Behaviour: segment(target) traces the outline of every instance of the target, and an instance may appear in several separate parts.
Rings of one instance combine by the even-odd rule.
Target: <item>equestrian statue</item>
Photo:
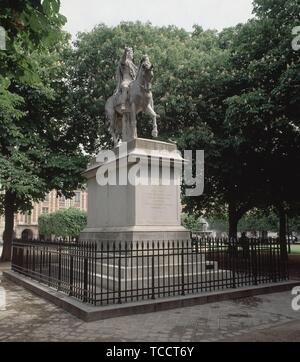
[[[154,110],[153,97],[150,88],[151,82],[153,78],[153,67],[147,55],[143,56],[138,67],[133,63],[133,49],[126,47],[118,65],[116,74],[117,86],[115,92],[107,101],[105,107],[105,112],[109,125],[109,129],[116,147],[122,142],[127,142],[137,137],[137,114],[143,112],[150,115],[153,123],[152,135],[155,139],[158,136],[157,123],[158,116]]]

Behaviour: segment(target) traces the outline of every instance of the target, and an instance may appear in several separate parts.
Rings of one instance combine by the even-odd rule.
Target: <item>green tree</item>
[[[299,203],[299,196],[298,187],[300,179],[299,167],[295,167],[300,161],[299,115],[300,95],[300,62],[299,55],[291,48],[292,30],[300,22],[299,7],[299,1],[291,0],[285,0],[279,3],[273,0],[255,0],[254,5],[254,11],[256,18],[248,22],[241,30],[233,42],[232,63],[239,77],[244,77],[243,92],[227,100],[228,108],[227,117],[230,122],[236,126],[232,133],[232,137],[240,138],[248,152],[246,160],[256,171],[257,179],[260,183],[259,197],[268,205],[275,208],[280,220],[280,236],[283,241],[286,235],[286,214]]]
[[[61,55],[68,50],[68,40],[61,29],[66,19],[59,14],[59,1],[54,0],[34,1],[26,1],[5,2],[1,8],[0,23],[7,31],[7,50],[0,52],[1,83],[0,102],[3,111],[0,116],[1,122],[0,151],[0,183],[2,192],[0,201],[5,218],[5,229],[3,237],[4,243],[2,255],[2,260],[10,260],[14,221],[14,213],[31,209],[32,201],[38,201],[44,198],[44,194],[52,189],[57,189],[59,194],[71,196],[73,190],[77,188],[83,180],[79,174],[86,164],[86,157],[82,155],[82,150],[74,136],[74,128],[82,127],[70,117],[71,102],[66,98],[68,86],[64,80],[66,69]]]
[[[280,219],[280,237],[284,241],[286,232],[286,215],[289,210],[299,203],[299,168],[294,165],[299,164],[299,108],[300,101],[299,82],[299,55],[291,48],[292,28],[299,23],[299,1],[286,0],[279,3],[275,0],[258,0],[253,2],[256,17],[245,24],[223,31],[219,36],[219,45],[225,51],[216,59],[210,58],[212,70],[217,63],[217,69],[212,73],[208,72],[207,88],[203,85],[205,95],[202,99],[208,114],[197,112],[201,117],[193,129],[182,136],[183,147],[190,145],[195,149],[203,148],[206,153],[205,161],[206,177],[205,193],[202,197],[186,200],[187,208],[200,213],[208,210],[212,212],[228,212],[229,236],[236,236],[238,222],[245,213],[254,207],[261,208],[275,207]],[[198,77],[199,87],[202,82]]]
[[[57,237],[64,237],[62,238],[72,237],[70,238],[78,237],[80,233],[85,227],[87,223],[87,216],[86,212],[75,208],[71,208],[67,209],[62,209],[50,214],[41,214],[38,220],[39,234],[47,236],[55,235]]]
[[[182,213],[181,216],[181,223],[186,229],[191,230],[198,231],[202,231],[203,227],[203,223],[201,219],[198,217],[194,215],[186,213]]]
[[[288,221],[288,227],[289,233],[294,233],[298,235],[300,235],[300,216],[294,216],[296,217],[289,218]]]
[[[277,215],[273,211],[265,212],[260,210],[254,209],[245,214],[241,219],[238,226],[238,230],[242,232],[248,231],[253,232],[257,232],[262,235],[267,232],[278,232],[278,224],[279,224]]]
[[[6,36],[6,49],[0,52],[0,74],[7,79],[19,80],[26,83],[31,84],[38,81],[37,72],[39,65],[31,58],[31,54],[38,51],[45,50],[54,43],[61,37],[60,29],[66,23],[66,18],[59,13],[60,4],[60,0],[1,0],[0,25],[4,28]]]
[[[203,214],[207,216],[227,213],[229,222],[229,237],[236,237],[238,220],[250,209],[254,206],[255,199],[254,195],[255,187],[249,181],[254,175],[243,161],[244,155],[240,146],[240,138],[231,136],[232,130],[232,123],[228,122],[226,118],[227,107],[226,100],[239,92],[242,86],[236,78],[235,70],[231,65],[231,56],[229,47],[224,49],[224,39],[225,35],[222,33],[217,36],[217,45],[194,65],[194,71],[199,74],[193,84],[194,94],[198,94],[195,103],[195,115],[194,126],[185,130],[179,140],[180,149],[203,149],[205,153],[205,187],[204,194],[198,197],[190,197],[185,199],[186,209],[194,213]],[[231,29],[230,34],[236,34]]]

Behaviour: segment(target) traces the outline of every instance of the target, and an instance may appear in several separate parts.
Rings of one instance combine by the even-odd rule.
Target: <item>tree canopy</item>
[[[115,70],[125,44],[134,47],[134,63],[139,62],[143,54],[147,53],[154,64],[154,79],[152,87],[156,112],[161,116],[158,123],[161,140],[177,142],[180,149],[205,150],[205,188],[203,196],[184,198],[185,209],[197,217],[228,213],[229,236],[236,236],[239,220],[253,209],[272,210],[279,216],[281,236],[284,240],[286,229],[286,215],[299,215],[300,205],[298,185],[300,181],[299,158],[300,136],[300,69],[299,54],[291,45],[293,38],[293,28],[300,23],[299,0],[253,0],[254,17],[245,23],[221,31],[205,30],[197,24],[191,33],[173,26],[157,27],[148,24],[125,22],[112,28],[101,23],[90,32],[79,33],[72,47],[62,27],[66,20],[59,12],[60,0],[18,0],[13,2],[1,0],[0,24],[6,31],[6,51],[0,51],[0,182],[3,193],[0,204],[6,216],[5,240],[12,240],[13,212],[30,208],[31,201],[41,199],[44,193],[53,188],[69,197],[82,181],[80,173],[86,162],[86,155],[91,155],[99,149],[112,146],[104,111],[105,102],[115,89]],[[151,133],[147,116],[142,115],[138,121],[139,137],[148,137]]]
[[[66,20],[59,12],[59,1],[55,0],[38,1],[34,0],[12,2],[4,1],[1,5],[0,25],[6,30],[6,50],[0,51],[0,122],[0,185],[2,191],[0,200],[1,210],[5,216],[4,245],[2,255],[2,260],[9,260],[11,256],[11,244],[13,232],[14,213],[18,211],[23,212],[32,208],[32,201],[38,201],[43,199],[45,194],[52,189],[57,189],[58,193],[69,197],[82,184],[83,180],[80,174],[85,167],[87,161],[78,142],[74,137],[74,128],[82,127],[70,117],[71,104],[68,98],[68,85],[65,77],[66,65],[64,61],[65,55],[70,49],[69,38],[61,29]]]
[[[159,123],[160,139],[176,141],[181,149],[205,149],[205,190],[203,196],[184,199],[186,211],[200,215],[212,213],[229,213],[229,235],[236,236],[238,222],[245,213],[254,208],[267,209],[274,206],[283,220],[288,209],[295,204],[299,174],[294,165],[299,164],[299,55],[291,48],[292,30],[299,20],[298,1],[286,0],[279,7],[275,0],[254,1],[254,18],[245,23],[219,32],[210,30],[204,31],[199,25],[195,25],[192,34],[175,26],[155,27],[150,24],[132,23],[122,23],[114,28],[101,24],[97,26],[90,32],[79,34],[69,59],[70,69],[70,79],[74,108],[74,118],[80,117],[87,126],[77,137],[90,146],[89,151],[112,144],[107,129],[104,109],[105,101],[115,90],[115,70],[125,44],[134,47],[136,64],[145,52],[153,59],[155,75],[152,88],[156,110],[161,116]],[[141,116],[138,123],[139,135],[147,137],[150,133],[146,116]],[[100,135],[96,141],[94,134]],[[293,177],[286,176],[293,173]]]
[[[226,68],[209,76],[209,87],[213,89],[212,85],[219,85],[212,96],[206,93],[206,108],[212,101],[215,113],[212,119],[205,114],[190,132],[186,132],[182,138],[183,148],[192,145],[193,149],[201,148],[205,150],[206,185],[204,195],[198,198],[187,199],[187,208],[192,212],[222,211],[227,210],[229,215],[229,232],[233,237],[236,233],[238,220],[249,210],[255,207],[266,208],[273,206],[278,210],[283,226],[281,237],[285,234],[285,214],[288,209],[299,202],[299,192],[298,188],[300,173],[298,168],[300,153],[299,125],[300,93],[300,67],[299,56],[291,46],[293,27],[299,23],[299,1],[286,0],[279,3],[271,0],[254,1],[254,11],[255,17],[243,25],[239,25],[233,29],[227,29],[220,34],[221,46],[226,49],[222,56],[222,65]],[[220,75],[216,83],[215,74]],[[223,47],[222,40],[227,39]]]

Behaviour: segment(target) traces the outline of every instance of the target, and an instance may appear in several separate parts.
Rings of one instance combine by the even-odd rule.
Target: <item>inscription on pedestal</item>
[[[178,191],[176,187],[172,186],[163,186],[140,186],[138,190],[137,197],[137,205],[141,211],[138,217],[138,225],[177,225],[179,220],[177,216],[178,214]]]

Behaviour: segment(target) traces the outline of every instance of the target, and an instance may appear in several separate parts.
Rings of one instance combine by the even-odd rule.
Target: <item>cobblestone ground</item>
[[[184,308],[161,312],[110,319],[88,323],[84,322],[46,301],[5,279],[0,274],[0,341],[126,341],[181,342],[258,340],[291,341],[300,341],[300,312],[293,311],[291,307],[291,292],[286,292],[222,302]],[[1,302],[5,297],[6,303]]]

